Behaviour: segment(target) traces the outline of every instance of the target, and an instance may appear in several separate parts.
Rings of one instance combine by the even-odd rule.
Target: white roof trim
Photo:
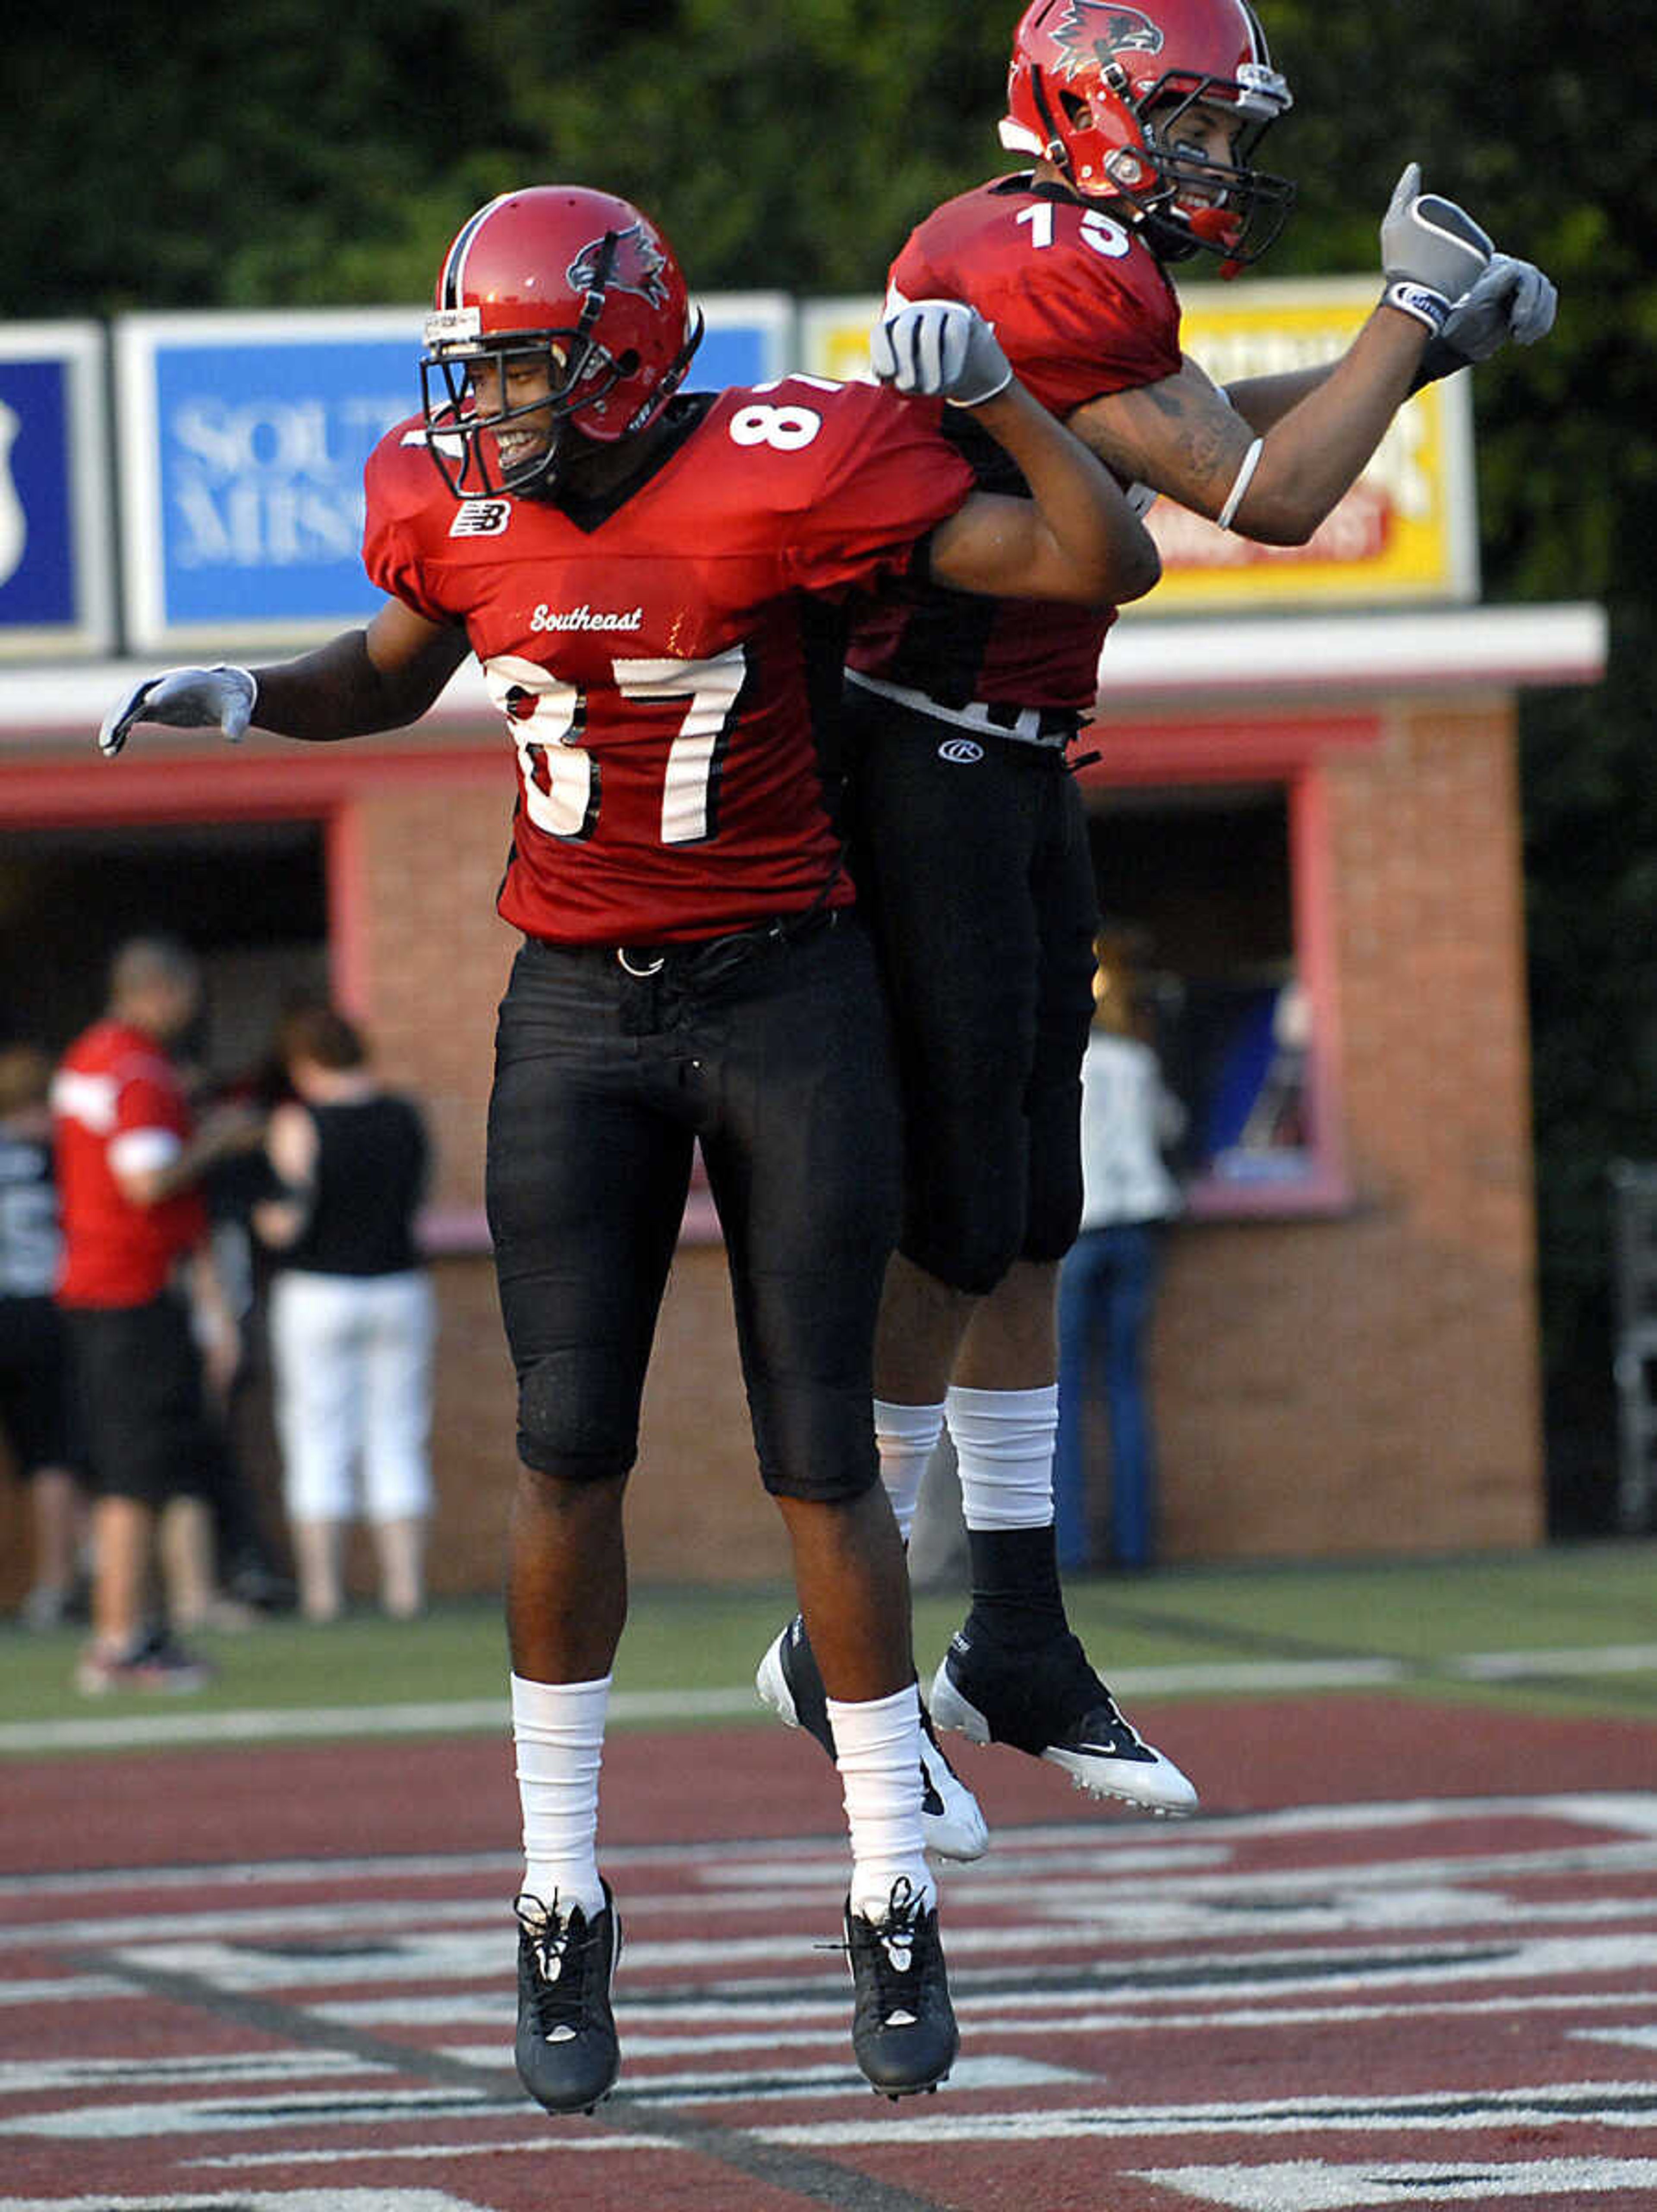
[[[1605,671],[1607,627],[1604,608],[1581,603],[1226,621],[1128,617],[1112,632],[1102,659],[1102,705],[1156,700],[1196,708],[1245,695],[1368,694],[1478,687],[1575,686],[1597,683]],[[89,744],[108,707],[158,665],[155,659],[0,670],[0,739],[82,732]],[[468,659],[426,720],[450,726],[496,720],[477,663]],[[255,662],[281,657],[255,651]]]
[[[1127,617],[1112,631],[1101,660],[1101,704],[1157,699],[1196,705],[1245,693],[1357,693],[1593,684],[1603,676],[1608,642],[1605,609],[1580,603],[1224,621]]]

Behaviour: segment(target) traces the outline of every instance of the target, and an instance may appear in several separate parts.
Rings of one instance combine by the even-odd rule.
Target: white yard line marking
[[[1628,2024],[1624,2026],[1579,2027],[1569,2031],[1571,2040],[1589,2041],[1629,2049],[1657,2051],[1657,2025],[1647,2026]]]
[[[438,2190],[367,2189],[287,2191],[273,2195],[238,2193],[234,2212],[483,2212],[476,2204]],[[0,2197],[0,2212],[228,2212],[223,2195],[182,2196],[172,2191],[165,2196],[113,2196],[106,2193],[72,2198]]]
[[[505,1692],[499,1698],[314,1708],[257,1708],[242,1711],[88,1714],[52,1721],[0,1723],[0,1753],[320,1737],[507,1732]],[[1406,1681],[1457,1680],[1505,1681],[1657,1672],[1657,1643],[1448,1655],[1419,1662],[1372,1657],[1195,1663],[1112,1669],[1112,1686],[1120,1698],[1166,1695],[1229,1695],[1388,1686]],[[762,1717],[753,1687],[746,1685],[682,1691],[614,1692],[609,1709],[612,1724],[634,1725]]]
[[[390,2074],[389,2064],[332,2051],[157,2056],[137,2052],[131,2057],[0,2062],[0,2097],[33,2095],[65,2088],[101,2088],[115,2083],[146,2088],[204,2081],[217,2088],[230,2083],[371,2075]]]
[[[1227,1859],[1234,1844],[1275,1838],[1385,1832],[1416,1826],[1435,1831],[1456,1822],[1541,1819],[1624,1832],[1631,1839],[1657,1837],[1657,1789],[1650,1792],[1587,1791],[1400,1799],[1274,1808],[1243,1814],[1200,1814],[1190,1822],[1156,1824],[1154,1845],[1146,1842],[1146,1826],[1079,1815],[1076,1820],[996,1828],[992,1865],[1004,1881],[1015,1874],[1048,1876],[1056,1863],[1072,1862],[1095,1869],[1171,1871]],[[0,1875],[0,1902],[27,1901],[33,1925],[41,1898],[185,1889],[209,1893],[313,1885],[336,1889],[357,1881],[384,1893],[423,1881],[511,1880],[522,1863],[512,1850],[233,1861],[202,1865],[116,1868]],[[846,1863],[843,1838],[794,1837],[722,1841],[715,1865],[706,1850],[675,1842],[611,1847],[604,1851],[606,1868],[694,1869],[697,1882],[713,1889],[842,1880]],[[683,1899],[663,1897],[663,1905],[681,1908]]]
[[[533,2133],[506,2138],[405,2144],[394,2148],[331,2145],[325,2148],[194,2156],[184,2162],[191,2168],[247,2170],[264,2166],[325,2166],[331,2169],[355,2160],[375,2162],[445,2162],[518,2153],[548,2158],[549,2144],[545,2130],[537,2124]],[[555,2138],[559,2161],[572,2153],[682,2152],[685,2146],[672,2136],[636,2131],[585,2135],[567,2129]],[[355,2197],[373,2198],[360,2212],[421,2212],[413,2195],[400,2190],[394,2192],[328,2192],[325,2200],[303,2193],[325,2212],[358,2212]],[[222,2197],[200,2200],[206,2212],[263,2212],[267,2200],[244,2199],[239,2191],[234,2207],[226,2207]],[[57,2203],[15,2208],[0,2200],[0,2212],[76,2212]],[[300,2199],[286,2193],[268,2201],[271,2212],[294,2212]],[[152,2212],[190,2212],[189,2201],[169,2197]],[[84,2208],[84,2212],[124,2212],[121,2205],[104,2197]],[[454,2199],[436,2199],[437,2212],[474,2212]]]
[[[1222,1996],[1202,2008],[1177,2012],[1090,2008],[1085,1991],[1053,2003],[1050,1993],[1035,1992],[1021,2002],[1022,2017],[1009,2017],[1005,1996],[973,1999],[956,1990],[953,2002],[964,2033],[974,2041],[1038,2039],[1049,2047],[1066,2038],[1152,2032],[1211,2035],[1218,2031],[1296,2027],[1349,2027],[1393,2021],[1518,2019],[1607,2010],[1639,2014],[1657,2013],[1657,1990],[1622,1992],[1521,1993],[1472,2001],[1415,1993],[1395,2004],[1229,2006]],[[681,2033],[662,2033],[640,2023],[662,2020],[662,2008],[628,2014],[624,1994],[622,2001],[628,2063],[840,2045],[844,2038],[844,2007],[760,2006],[741,2008],[747,2030],[697,2029],[693,2023],[709,2017],[703,2006],[670,2007],[692,2023]],[[417,2023],[429,2027],[487,2023],[498,2031],[493,2042],[445,2046],[444,2056],[480,2068],[508,2066],[512,2058],[511,2023],[499,1998],[480,2001],[471,2008],[434,2008]],[[1642,2026],[1636,2021],[1623,2026],[1568,2029],[1570,2039],[1639,2050],[1657,2050],[1657,2025]],[[810,2028],[785,2028],[779,2021],[816,2010],[822,2014],[822,2024]],[[375,2013],[384,2023],[409,2018],[405,2009]],[[325,2006],[317,2009],[331,2019],[349,2008]]]
[[[1524,1848],[1518,1843],[1478,1854],[1398,1856],[1370,1862],[1303,1861],[1289,1869],[1238,1869],[1223,1851],[1193,1861],[1172,1855],[1161,1877],[1119,1877],[1106,1832],[1088,1842],[1085,1831],[1062,1852],[1014,1851],[984,1871],[949,1875],[946,1900],[952,1913],[1002,1905],[1023,1877],[1029,1902],[1041,1913],[1028,1940],[1037,1946],[1055,1937],[1041,1920],[1082,1927],[1095,1942],[1147,1946],[1238,1934],[1245,1913],[1249,1934],[1318,1932],[1324,1926],[1476,1928],[1504,1924],[1512,1907],[1508,1885],[1566,1875],[1600,1879],[1648,1875],[1657,1870],[1657,1837]],[[210,1938],[224,1948],[314,1942],[317,1965],[422,1948],[437,1963],[463,1961],[469,1948],[508,1923],[505,1885],[496,1896],[422,1899],[417,1909],[426,1933],[406,1936],[410,1909],[392,1862],[372,1877],[373,1894],[331,1901],[233,1907],[219,1902],[195,1912],[120,1911],[94,1916],[83,1909],[58,1917],[33,1905],[27,1921],[0,1928],[0,1954],[41,1944],[157,1947]],[[788,1916],[798,1923],[798,1943],[809,1947],[843,1882],[843,1860],[795,1890],[754,1894],[739,1878],[765,1845],[719,1846],[738,1893],[717,1899],[721,1915]],[[1657,1894],[1527,1903],[1536,1924],[1577,1925],[1599,1919],[1639,1920],[1657,1913]],[[689,1904],[683,1888],[656,1889],[616,1882],[628,1927],[683,1919]],[[719,1936],[707,1941],[737,1959],[762,1955],[768,1938]],[[652,1953],[657,1964],[696,1955],[695,1939]],[[1501,1811],[1516,1836],[1531,1806],[1513,1799]],[[120,1897],[124,1883],[112,1876],[106,1888]]]
[[[1139,2172],[1135,2177],[1193,2199],[1238,2212],[1363,2212],[1363,2208],[1405,2203],[1430,2207],[1473,2203],[1487,2206],[1552,2195],[1579,2195],[1595,2203],[1615,2193],[1640,2191],[1642,2206],[1657,2203],[1657,2160],[1555,2158],[1514,2162],[1501,2160],[1466,2163],[1337,2165],[1320,2160],[1247,2167],[1186,2166]]]
[[[499,1698],[305,1708],[255,1708],[233,1711],[100,1713],[39,1723],[13,1723],[0,1726],[0,1753],[274,1740],[283,1738],[389,1736],[419,1734],[509,1733],[509,1704],[504,1691]],[[616,1724],[673,1723],[756,1717],[762,1711],[751,1685],[695,1690],[613,1692],[609,1715]]]
[[[1303,1948],[1234,1953],[1138,1950],[1116,1961],[1087,1951],[1095,1998],[1115,1987],[1142,1997],[1155,1984],[1181,2001],[1217,1990],[1314,1990],[1454,1980],[1505,1981],[1598,1974],[1621,1977],[1657,1971],[1657,1936],[1630,1933],[1531,1937],[1516,1931],[1514,1906],[1486,1914],[1487,1940],[1440,1939],[1429,1927],[1415,1946],[1320,1952]],[[133,1945],[118,1954],[149,1971],[190,1977],[228,1992],[300,1991],[391,1979],[417,1984],[451,1980],[505,1984],[513,1962],[504,1925],[495,1940],[415,1938],[392,1947],[315,1956],[212,1943]],[[754,1938],[628,1943],[626,1956],[632,1976],[670,1972],[704,1983],[736,2002],[744,2000],[744,1984],[729,1972],[735,1965],[765,1966],[804,1997],[824,1988],[845,1989],[845,1970],[820,1964],[809,1936],[771,1934]],[[996,1927],[956,1926],[947,1931],[949,1957],[957,1971],[974,1962],[1076,1956],[1084,1939],[1077,1931],[1025,1922]],[[755,1998],[779,1993],[769,1977],[751,1991]],[[1346,1927],[1374,1939],[1379,1929],[1349,1921]],[[1338,1923],[1323,1923],[1308,1933],[1345,1932]],[[1252,1936],[1253,1920],[1228,1932]],[[970,1974],[961,1975],[962,1992],[971,1989]]]
[[[339,2127],[373,2126],[438,2116],[447,2124],[472,2114],[494,2120],[522,2111],[521,2100],[490,2095],[483,2091],[434,2086],[410,2089],[294,2089],[276,2095],[188,2099],[179,2097],[129,2104],[86,2105],[0,2117],[0,2135],[84,2142],[201,2135],[299,2128],[307,2132]]]
[[[1429,2092],[1412,2096],[1270,2100],[1235,2105],[1116,2106],[998,2114],[930,2112],[913,2118],[905,2128],[905,2140],[934,2142],[1209,2134],[1247,2136],[1300,2132],[1374,2133],[1387,2136],[1574,2124],[1649,2130],[1657,2120],[1657,2086],[1648,2081],[1575,2083],[1456,2094]],[[796,2148],[842,2149],[890,2139],[876,2121],[826,2121],[767,2126],[752,2130],[762,2141]]]

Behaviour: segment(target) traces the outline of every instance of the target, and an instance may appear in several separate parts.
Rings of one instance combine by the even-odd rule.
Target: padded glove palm
[[[110,759],[120,753],[130,728],[140,720],[183,728],[218,726],[228,739],[237,742],[246,731],[257,696],[257,682],[246,669],[223,665],[210,668],[185,667],[165,671],[135,685],[106,717],[97,738],[100,751]]]
[[[1411,391],[1468,366],[1488,360],[1509,342],[1529,346],[1547,335],[1554,323],[1557,298],[1556,287],[1535,264],[1499,252],[1493,255],[1483,275],[1451,311],[1442,331],[1427,343]]]
[[[1451,311],[1482,275],[1493,251],[1492,242],[1482,228],[1455,204],[1435,195],[1420,193],[1420,164],[1409,162],[1399,180],[1381,226],[1381,256],[1386,283],[1385,303],[1416,317],[1435,335],[1442,330]]]

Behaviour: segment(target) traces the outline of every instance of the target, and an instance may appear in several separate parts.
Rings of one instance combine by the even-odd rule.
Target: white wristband
[[[1442,329],[1451,310],[1452,302],[1436,290],[1413,279],[1394,279],[1387,282],[1381,303],[1414,318],[1435,336]]]
[[[1263,450],[1264,438],[1256,437],[1246,453],[1229,495],[1216,520],[1217,527],[1223,531],[1229,531],[1257,468]]]

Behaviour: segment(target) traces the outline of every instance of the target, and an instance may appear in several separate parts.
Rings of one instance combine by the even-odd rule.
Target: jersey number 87
[[[508,654],[490,659],[483,669],[491,697],[506,715],[518,750],[523,776],[525,812],[535,826],[553,837],[580,841],[592,837],[597,827],[602,795],[601,766],[581,743],[588,726],[589,692],[557,678],[538,663]],[[713,799],[716,772],[747,672],[746,647],[739,643],[709,659],[618,659],[612,663],[613,690],[619,697],[649,706],[684,698],[689,703],[666,755],[659,820],[661,842],[671,845],[703,842],[715,834]]]

